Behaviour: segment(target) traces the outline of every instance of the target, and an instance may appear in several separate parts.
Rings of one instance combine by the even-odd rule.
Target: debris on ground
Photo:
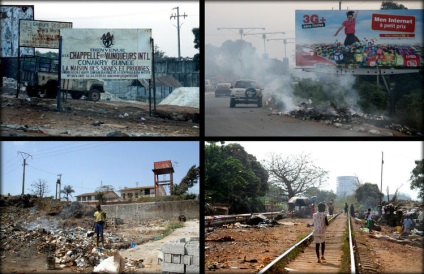
[[[173,90],[172,93],[167,96],[164,100],[159,103],[159,105],[172,105],[177,106],[188,107],[199,108],[199,88],[197,87],[181,87]]]

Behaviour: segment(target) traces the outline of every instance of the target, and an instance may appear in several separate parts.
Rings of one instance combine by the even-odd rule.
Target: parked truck
[[[28,96],[32,97],[57,98],[58,80],[58,60],[53,58],[42,57],[23,58],[21,62],[21,78],[20,83],[24,85]],[[69,93],[73,99],[79,99],[85,96],[91,100],[96,101],[100,100],[101,93],[104,93],[104,85],[102,81],[95,79],[63,79],[61,82],[61,91]]]

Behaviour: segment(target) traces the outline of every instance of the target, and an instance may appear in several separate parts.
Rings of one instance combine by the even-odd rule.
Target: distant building
[[[356,176],[339,176],[336,178],[337,182],[337,188],[336,193],[338,198],[344,198],[342,197],[353,195],[358,185],[358,180]]]
[[[122,200],[135,199],[137,199],[143,197],[155,197],[155,187],[153,186],[146,186],[148,187],[143,187],[125,188],[118,191],[121,192],[121,196]]]
[[[96,193],[94,192],[90,192],[92,193],[85,193],[75,196],[76,197],[78,202],[89,203],[96,203],[100,201],[96,200]],[[107,202],[113,202],[118,201],[120,197],[113,191],[108,191],[104,194]]]

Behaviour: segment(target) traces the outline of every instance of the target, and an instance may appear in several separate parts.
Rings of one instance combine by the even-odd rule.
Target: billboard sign
[[[151,79],[152,69],[151,29],[64,29],[59,32],[62,38],[61,69],[61,75],[62,79]]]
[[[7,57],[30,56],[34,56],[34,48],[24,47],[20,47],[20,55],[18,54],[19,46],[19,21],[22,19],[26,19],[33,20],[34,16],[34,5],[25,5],[17,6],[0,5],[0,30],[1,28],[0,37],[0,57]]]
[[[23,19],[25,20],[20,20],[19,45],[24,46],[38,48],[59,48],[60,32],[61,29],[72,28],[72,22],[63,22],[43,21],[29,20]]]
[[[316,67],[327,66],[349,68],[368,68],[372,67],[389,68],[419,68],[424,66],[423,35],[423,10],[366,10],[352,11],[330,10],[296,10],[296,67]]]

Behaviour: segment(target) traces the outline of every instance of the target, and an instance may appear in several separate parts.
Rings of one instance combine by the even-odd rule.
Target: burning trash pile
[[[328,125],[332,125],[336,127],[361,132],[365,132],[367,126],[374,126],[386,129],[394,130],[409,135],[417,135],[419,133],[406,126],[391,122],[389,117],[382,115],[367,114],[356,111],[352,108],[342,106],[339,107],[332,103],[324,104],[315,104],[311,101],[300,103],[295,109],[285,113],[278,110],[273,110],[273,114],[278,115],[287,115],[297,119],[315,121],[320,121]],[[370,130],[369,133],[382,134],[392,134],[374,130]]]

